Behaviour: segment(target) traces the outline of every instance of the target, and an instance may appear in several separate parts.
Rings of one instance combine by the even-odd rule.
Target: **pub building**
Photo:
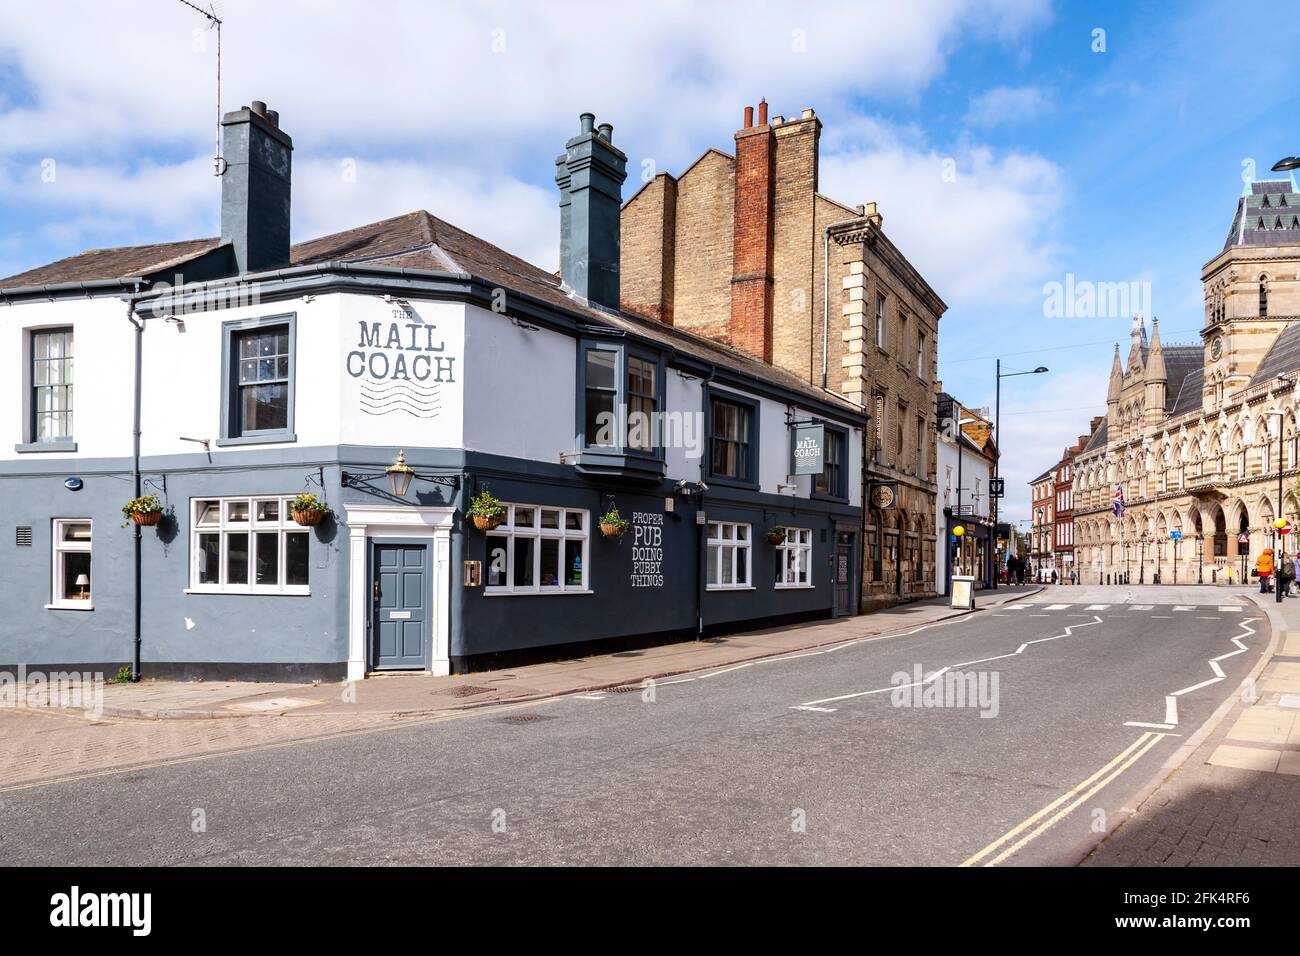
[[[620,638],[687,639],[702,634],[854,613],[859,603],[863,409],[845,399],[720,344],[619,309],[619,216],[626,157],[588,113],[556,163],[561,209],[561,272],[555,276],[422,211],[290,246],[289,220],[292,143],[275,112],[258,102],[225,115],[220,237],[83,253],[0,281],[8,386],[0,391],[2,505],[15,539],[0,557],[0,666],[130,668],[143,676],[351,680],[379,671],[458,672],[559,647]],[[487,491],[500,512],[478,523],[466,511]],[[124,515],[124,504],[153,495],[162,514]],[[306,491],[324,503],[311,520],[292,500]]]

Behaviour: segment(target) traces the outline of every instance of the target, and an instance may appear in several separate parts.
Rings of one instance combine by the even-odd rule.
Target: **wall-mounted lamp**
[[[391,494],[397,498],[405,498],[415,478],[455,489],[459,487],[459,477],[452,475],[423,475],[418,473],[406,463],[403,450],[399,450],[398,454],[382,473],[366,474],[351,473],[345,470],[341,472],[341,483],[343,487],[365,488],[365,482],[383,475],[389,479]]]

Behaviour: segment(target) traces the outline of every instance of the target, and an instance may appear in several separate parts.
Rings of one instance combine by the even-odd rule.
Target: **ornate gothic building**
[[[1116,345],[1107,398],[1107,417],[1075,460],[1075,559],[1083,583],[1131,582],[1208,583],[1241,579],[1261,549],[1276,546],[1273,522],[1279,513],[1295,522],[1300,513],[1297,486],[1300,464],[1296,425],[1300,393],[1300,201],[1294,179],[1250,182],[1243,192],[1224,248],[1202,268],[1206,316],[1198,345],[1163,345],[1155,320],[1149,338],[1140,316],[1134,319],[1126,361]],[[1126,508],[1116,517],[1113,499],[1121,487]],[[1287,552],[1295,552],[1296,541],[1284,540]]]

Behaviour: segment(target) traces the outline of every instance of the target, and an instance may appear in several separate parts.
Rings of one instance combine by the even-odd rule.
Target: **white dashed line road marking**
[[[1185,611],[1192,611],[1196,610],[1196,606],[1188,606],[1176,605],[1171,609],[1176,612]]]
[[[1243,608],[1236,606],[1222,606],[1217,609],[1221,612],[1240,612]]]
[[[1140,604],[1138,605],[1131,605],[1130,608],[1132,610],[1139,610],[1148,611],[1154,609],[1154,605],[1146,605]]]
[[[1009,610],[1019,610],[1028,608],[1034,606],[1030,604],[1021,604],[1012,604],[1004,605],[1004,609]]]
[[[1045,607],[1045,610],[1064,610],[1069,608],[1072,604],[1053,604]]]
[[[1108,604],[1093,604],[1086,607],[1085,610],[1089,610],[1093,611],[1098,610],[1104,610],[1109,609],[1110,605]]]

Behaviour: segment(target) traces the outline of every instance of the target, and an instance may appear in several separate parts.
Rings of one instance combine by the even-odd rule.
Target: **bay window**
[[[502,524],[488,533],[485,590],[489,594],[552,593],[585,593],[591,590],[588,574],[589,534],[589,513],[584,510],[521,504],[503,504],[506,513]]]
[[[248,498],[194,499],[191,503],[191,591],[220,593],[309,594],[310,532],[293,521],[288,507],[293,496]]]
[[[629,455],[641,457],[655,457],[661,449],[659,416],[662,387],[660,362],[650,352],[640,352],[622,345],[603,342],[582,343],[580,355],[579,426],[582,431],[581,446],[596,455]]]

